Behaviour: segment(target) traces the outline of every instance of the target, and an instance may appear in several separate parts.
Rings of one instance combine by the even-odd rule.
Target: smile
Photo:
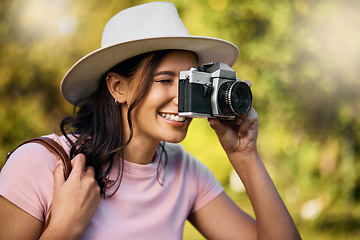
[[[178,115],[166,113],[159,113],[160,116],[166,119],[173,121],[179,122],[183,122],[188,118],[184,117]]]

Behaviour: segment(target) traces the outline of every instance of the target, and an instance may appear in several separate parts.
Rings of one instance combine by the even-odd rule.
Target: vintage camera
[[[252,94],[249,86],[244,82],[236,78],[236,72],[225,63],[210,63],[196,67],[186,71],[180,71],[179,76],[179,83],[178,106],[179,116],[202,118],[214,117],[219,118],[232,119],[239,115],[247,113],[251,109],[252,103]]]

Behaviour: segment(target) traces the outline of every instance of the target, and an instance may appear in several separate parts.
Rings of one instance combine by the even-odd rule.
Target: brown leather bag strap
[[[64,164],[64,173],[65,181],[69,176],[72,168],[70,159],[69,157],[63,148],[54,140],[50,138],[46,137],[41,137],[37,138],[34,138],[26,141],[17,146],[12,152],[8,153],[7,158],[8,159],[12,153],[16,150],[21,146],[28,143],[36,143],[40,144],[59,157]]]

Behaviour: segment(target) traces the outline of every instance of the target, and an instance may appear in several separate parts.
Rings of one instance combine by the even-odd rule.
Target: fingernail
[[[213,123],[214,125],[214,119],[210,118],[208,118],[208,121],[212,127]]]
[[[57,167],[60,167],[62,170],[64,167],[64,165],[62,161],[60,159],[57,164]]]
[[[236,123],[237,125],[241,125],[243,121],[243,119],[239,118],[237,120],[236,118]]]

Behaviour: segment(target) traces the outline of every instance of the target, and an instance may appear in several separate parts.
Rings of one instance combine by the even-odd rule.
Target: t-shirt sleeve
[[[196,170],[196,180],[197,196],[194,203],[191,213],[195,212],[200,209],[211,201],[224,191],[224,189],[220,182],[219,182],[211,171],[203,163],[196,159],[195,158]]]
[[[30,143],[22,146],[15,151],[6,162],[0,173],[0,195],[2,196],[20,208],[41,221],[43,221],[48,214],[50,208],[53,192],[53,172],[57,165],[59,159],[42,145],[35,143]]]

